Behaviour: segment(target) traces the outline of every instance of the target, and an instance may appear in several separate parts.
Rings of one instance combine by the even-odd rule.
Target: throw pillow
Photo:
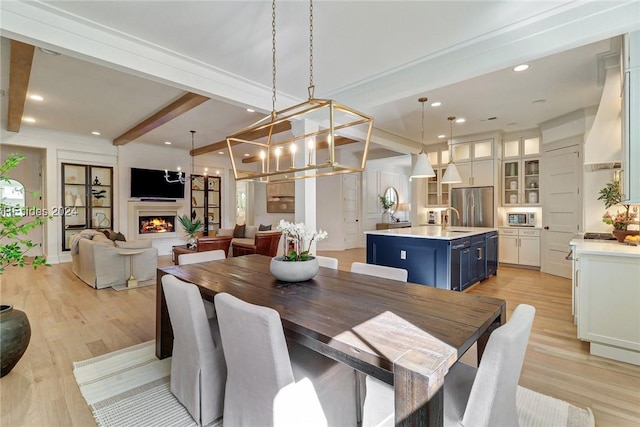
[[[126,241],[126,239],[124,235],[122,233],[118,232],[115,236],[114,239],[116,241]]]
[[[235,238],[244,238],[245,231],[246,225],[236,225],[234,229],[233,236]]]
[[[272,225],[264,225],[260,224],[259,227],[258,231],[268,231],[272,230]]]
[[[116,240],[114,245],[118,248],[129,249],[143,249],[152,247],[152,242],[149,240],[142,240],[128,241],[130,242],[124,241]]]
[[[233,238],[234,229],[229,228],[227,229],[219,229],[217,232],[217,236],[232,236]]]

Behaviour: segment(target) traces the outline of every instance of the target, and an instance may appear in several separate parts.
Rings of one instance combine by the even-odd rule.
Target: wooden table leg
[[[157,275],[156,308],[156,356],[159,359],[163,359],[172,355],[173,339],[173,333],[162,285],[162,277],[166,274],[158,270]]]
[[[444,377],[448,369],[448,365],[454,362],[443,359],[442,366],[423,369],[419,368],[420,363],[424,362],[424,357],[420,353],[409,351],[394,363],[395,420],[395,425],[406,427],[413,426],[436,427],[442,427],[444,423]],[[455,351],[449,356],[455,358]]]

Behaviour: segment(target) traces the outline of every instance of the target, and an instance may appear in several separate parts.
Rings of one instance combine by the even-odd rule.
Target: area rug
[[[187,411],[176,399],[170,391],[170,379],[171,357],[159,361],[155,355],[155,340],[86,360],[74,363],[74,374],[81,392],[91,409],[98,426],[198,426]],[[561,400],[518,386],[517,395],[518,414],[521,427],[595,427],[595,422],[591,410],[579,408]],[[222,427],[222,421],[220,420],[211,427]]]
[[[155,340],[79,362],[74,362],[74,374],[82,395],[88,403],[98,426],[198,426],[185,408],[180,404],[170,391],[170,379],[171,357],[159,361],[155,355]],[[211,426],[220,427],[221,421]]]

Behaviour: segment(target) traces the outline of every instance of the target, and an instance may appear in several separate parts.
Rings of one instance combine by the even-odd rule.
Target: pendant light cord
[[[449,152],[449,163],[454,163],[452,146],[453,144],[453,122],[456,118],[455,116],[451,116],[447,118],[450,122],[450,131]]]
[[[272,114],[272,118],[275,118],[276,110],[276,1],[274,0],[272,2]]]
[[[190,179],[193,180],[194,168],[194,136],[196,132],[195,130],[191,130],[191,164]]]
[[[310,32],[309,41],[309,78],[310,76],[308,91],[309,95],[309,99],[313,99],[314,95],[314,89],[315,89],[313,81],[313,0],[310,0],[309,13]]]
[[[422,97],[417,100],[422,104],[422,115],[421,136],[421,150],[419,154],[425,152],[424,147],[424,103],[428,101],[428,97]]]

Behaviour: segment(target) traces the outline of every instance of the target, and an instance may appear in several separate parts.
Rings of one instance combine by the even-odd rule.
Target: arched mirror
[[[397,190],[393,187],[388,187],[385,191],[384,195],[386,199],[390,202],[390,206],[389,213],[394,214],[397,209],[398,205],[398,201],[399,199]]]

